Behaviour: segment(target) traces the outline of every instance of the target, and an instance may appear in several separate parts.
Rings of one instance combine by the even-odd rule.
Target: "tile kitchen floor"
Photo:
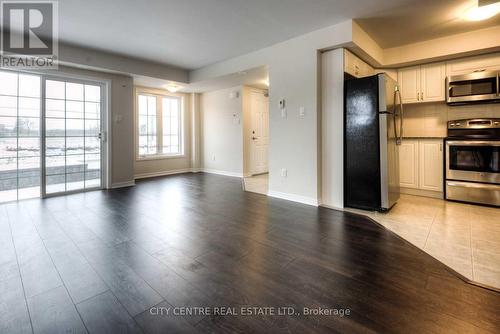
[[[407,195],[402,195],[397,205],[389,213],[369,212],[363,211],[363,213],[450,267],[468,279],[477,283],[498,289],[500,289],[500,209],[445,201],[438,199]]]

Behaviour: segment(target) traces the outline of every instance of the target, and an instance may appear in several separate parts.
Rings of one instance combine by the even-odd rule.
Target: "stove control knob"
[[[458,122],[454,124],[457,126],[460,126],[462,124]]]
[[[496,126],[498,126],[500,123],[497,121],[495,121],[494,124]]]
[[[455,123],[450,123],[450,127],[454,127],[455,125]]]

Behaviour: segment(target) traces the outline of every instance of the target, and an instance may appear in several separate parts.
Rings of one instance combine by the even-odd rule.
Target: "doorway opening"
[[[245,191],[254,192],[267,195],[268,191],[269,173],[269,99],[268,90],[261,89],[250,87],[243,90],[244,108],[244,115],[246,122],[244,122],[244,131],[246,135],[243,138],[245,142],[243,147],[246,147],[244,158],[245,174],[244,181]]]
[[[105,95],[103,83],[28,73],[1,70],[0,75],[0,203],[26,199],[51,196],[104,188],[106,151],[103,146],[106,126],[103,115]]]

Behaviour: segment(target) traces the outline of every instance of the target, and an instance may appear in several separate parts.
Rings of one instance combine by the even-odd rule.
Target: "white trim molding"
[[[319,200],[315,198],[302,196],[288,193],[284,193],[270,190],[268,192],[268,196],[271,197],[287,200],[317,207],[319,205],[318,201]]]
[[[185,168],[183,169],[179,169],[162,171],[149,173],[136,174],[133,179],[141,179],[157,177],[172,175],[178,174],[191,173],[198,173],[200,172],[225,176],[242,178],[245,177],[243,173],[240,173],[225,171],[209,169],[199,168]]]
[[[242,178],[244,177],[243,173],[233,172],[225,171],[210,169],[201,169],[200,171],[205,173],[221,175],[226,176]]]
[[[135,180],[131,180],[129,181],[113,183],[111,186],[111,189],[113,189],[129,187],[135,186]]]
[[[322,203],[318,205],[321,207],[323,207],[329,209],[340,211],[344,211],[346,209],[343,207],[333,206],[328,204]]]
[[[192,168],[186,168],[182,169],[170,170],[157,172],[147,173],[137,174],[133,177],[136,179],[140,179],[157,177],[170,175],[188,173],[194,172]]]
[[[405,194],[417,196],[435,198],[440,199],[444,199],[444,193],[442,192],[428,190],[420,189],[416,189],[410,188],[402,187],[401,186],[400,191],[401,194]]]

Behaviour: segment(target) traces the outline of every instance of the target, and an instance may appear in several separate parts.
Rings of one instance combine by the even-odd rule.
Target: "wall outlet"
[[[287,170],[286,168],[282,168],[281,171],[281,176],[283,177],[287,177]]]

